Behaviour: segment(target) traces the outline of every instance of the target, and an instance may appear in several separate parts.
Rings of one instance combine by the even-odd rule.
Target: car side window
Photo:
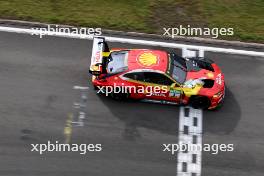
[[[140,81],[144,81],[144,73],[140,72],[131,72],[133,73],[129,73],[122,75],[125,77],[135,80]]]
[[[157,84],[170,86],[173,82],[174,83],[173,81],[166,76],[162,74],[153,72],[144,72],[145,83],[146,82]]]

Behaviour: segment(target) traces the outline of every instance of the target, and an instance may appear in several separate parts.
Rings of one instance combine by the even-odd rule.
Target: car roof
[[[136,70],[141,69],[148,69],[160,71],[164,73],[166,72],[168,65],[168,53],[165,51],[158,50],[142,49],[131,49],[133,50],[129,50],[128,59],[128,71]]]

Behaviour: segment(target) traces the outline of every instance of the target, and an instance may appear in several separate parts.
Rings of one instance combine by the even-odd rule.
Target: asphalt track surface
[[[178,133],[179,107],[175,106],[133,102],[119,102],[97,95],[92,89],[88,91],[87,114],[84,127],[74,127],[71,143],[101,143],[104,151],[96,153],[88,153],[84,155],[74,152],[53,152],[42,155],[31,151],[30,143],[45,143],[49,140],[62,142],[66,139],[63,133],[68,113],[72,112],[72,104],[80,95],[71,88],[75,85],[92,87],[88,73],[89,60],[91,53],[92,42],[87,40],[70,39],[54,37],[46,37],[40,40],[37,36],[0,32],[0,159],[0,175],[7,176],[81,176],[85,175],[98,176],[176,176],[177,156],[162,151],[162,143],[178,143]],[[211,144],[216,143],[233,143],[235,147],[235,152],[221,152],[217,155],[213,155],[207,152],[203,152],[202,159],[202,176],[262,176],[264,172],[264,127],[263,109],[264,105],[263,87],[264,69],[264,59],[244,56],[210,53],[206,53],[206,56],[216,61],[221,67],[226,76],[227,92],[224,106],[218,111],[204,111],[204,129],[203,142]],[[144,48],[144,46],[127,45],[115,43],[110,43],[110,47],[137,48]]]

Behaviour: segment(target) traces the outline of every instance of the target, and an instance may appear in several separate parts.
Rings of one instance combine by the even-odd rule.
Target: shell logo
[[[140,54],[137,60],[138,60],[138,63],[146,67],[151,67],[158,64],[159,59],[158,56],[150,52],[145,52],[147,53]]]

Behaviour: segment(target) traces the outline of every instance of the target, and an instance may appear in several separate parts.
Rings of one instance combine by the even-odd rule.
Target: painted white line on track
[[[242,55],[255,56],[264,57],[264,52],[249,51],[245,50],[241,50],[226,48],[209,47],[205,46],[201,46],[191,45],[181,44],[166,42],[162,42],[146,40],[133,39],[125,38],[113,37],[103,36],[101,37],[105,37],[106,41],[112,42],[125,43],[141,45],[156,46],[172,48],[186,49],[193,50],[201,50],[205,51],[222,53],[235,54]],[[86,39],[91,40],[93,39],[93,35],[74,34],[72,33],[62,33],[47,31],[45,31],[45,34],[52,36],[65,37],[69,38]],[[6,27],[0,26],[0,31],[7,32],[21,33],[35,35],[42,33],[44,32],[36,29],[26,29],[20,28]]]
[[[73,89],[78,90],[88,90],[90,88],[88,87],[78,86],[74,86]]]
[[[73,104],[73,117],[72,124],[77,127],[83,127],[84,125],[84,120],[86,119],[86,115],[87,99],[87,92],[89,89],[89,87],[83,86],[74,85],[73,88],[76,92],[78,95],[78,100],[76,100]]]
[[[179,144],[188,144],[200,146],[202,145],[202,125],[203,119],[202,110],[198,109],[195,109],[191,107],[181,107],[180,109],[179,124]],[[199,150],[187,150],[185,151],[178,151],[177,161],[178,159],[177,168],[177,176],[201,176],[202,160],[202,152]]]

